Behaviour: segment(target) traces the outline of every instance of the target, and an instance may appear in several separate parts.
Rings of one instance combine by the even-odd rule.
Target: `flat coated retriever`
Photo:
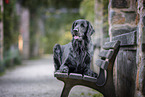
[[[54,57],[55,71],[57,71],[65,73],[80,73],[80,74],[92,76],[97,77],[97,74],[92,71],[91,71],[90,67],[92,59],[93,53],[93,46],[91,40],[91,36],[94,32],[94,30],[92,26],[88,21],[81,19],[74,21],[73,25],[72,26],[71,32],[73,39],[72,37],[72,42],[69,43],[65,45],[61,45],[57,44],[55,45],[53,50],[54,52]]]

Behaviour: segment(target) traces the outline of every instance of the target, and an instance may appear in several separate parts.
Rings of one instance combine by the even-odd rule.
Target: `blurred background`
[[[16,64],[21,64],[22,59],[26,59],[37,58],[44,54],[52,54],[53,52],[53,46],[57,43],[61,44],[62,45],[67,43],[71,41],[71,37],[72,37],[70,33],[71,26],[73,22],[74,21],[78,19],[85,19],[91,22],[91,23],[96,31],[97,29],[97,33],[98,34],[94,35],[93,40],[100,43],[100,38],[98,38],[103,36],[100,34],[104,32],[103,37],[108,37],[108,0],[0,0],[1,4],[0,21],[1,25],[0,36],[0,71],[2,72],[8,67],[10,67]]]
[[[103,43],[107,39],[108,35],[108,6],[109,0],[0,0],[0,96],[3,97],[59,97],[62,89],[63,85],[60,81],[56,80],[53,75],[54,71],[54,66],[52,57],[53,52],[53,48],[56,43],[58,43],[62,45],[66,44],[70,42],[72,38],[71,33],[70,34],[72,24],[75,20],[80,19],[85,19],[89,21],[93,26],[95,30],[95,34],[93,35],[92,39],[96,47],[94,54],[94,58],[96,59],[99,52],[101,48],[100,48]],[[95,91],[91,89],[83,87],[73,88],[74,93],[71,93],[70,97],[102,97],[102,95]],[[99,72],[96,65],[90,67],[96,72]]]
[[[54,45],[58,43],[62,45],[66,44],[70,42],[72,38],[70,32],[73,21],[80,19],[86,19],[94,26],[95,32],[92,36],[92,40],[96,47],[93,58],[94,59],[98,59],[98,54],[101,49],[102,44],[107,41],[112,40],[121,40],[121,50],[119,54],[115,63],[114,74],[114,80],[115,84],[116,95],[120,95],[120,97],[132,97],[133,93],[137,95],[144,95],[144,84],[145,75],[143,71],[145,71],[144,59],[145,59],[145,20],[145,0],[0,0],[0,97],[59,97],[63,86],[63,83],[54,77],[53,50]],[[102,95],[97,93],[97,91],[91,90],[87,88],[82,87],[78,88],[73,88],[73,93],[68,97],[102,97]],[[99,69],[96,64],[92,64],[91,69],[97,73],[99,73]],[[143,76],[136,76],[141,75]]]

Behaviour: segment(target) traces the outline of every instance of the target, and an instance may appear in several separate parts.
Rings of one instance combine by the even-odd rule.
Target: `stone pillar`
[[[117,97],[134,97],[136,84],[135,86],[136,78],[137,67],[136,60],[136,49],[137,45],[136,38],[137,31],[138,17],[136,8],[137,8],[136,4],[136,0],[110,0],[109,3],[109,31],[110,41],[119,40],[121,41],[121,47],[115,62],[115,65],[113,71],[114,75],[114,82],[116,94]]]
[[[138,24],[137,40],[137,55],[136,59],[137,57],[137,63],[136,61],[137,65],[137,69],[136,84],[136,95],[134,96],[139,97],[145,97],[145,0],[137,0],[138,7],[136,8],[138,8],[137,11],[139,19]]]
[[[23,59],[28,59],[29,57],[29,10],[25,8],[23,8],[22,7],[21,12],[20,19],[21,17],[20,24],[20,32],[22,36],[23,43],[23,47],[22,54]]]
[[[101,45],[103,40],[102,41],[103,37],[103,28],[102,30],[103,26],[103,5],[101,1],[102,0],[95,0],[95,27],[94,25],[95,32],[93,36],[93,42],[95,45],[94,56],[93,57],[94,61],[93,59],[93,65],[92,69],[97,73],[99,74],[99,70],[101,69],[97,68],[99,67],[95,65],[96,60],[94,59],[98,59],[98,53],[99,55]]]
[[[45,34],[45,27],[44,29],[45,25],[44,27],[44,21],[42,17],[41,17],[38,22],[38,25],[40,33],[40,37],[38,38],[40,38],[39,45],[39,55],[45,54],[44,53],[44,46],[47,45],[43,43],[42,40]]]
[[[3,0],[0,0],[0,5],[1,9],[0,10],[1,10],[0,15],[0,65],[3,63],[1,63],[3,60]],[[1,69],[1,65],[0,67]]]
[[[44,24],[42,18],[36,18],[35,20],[36,26],[35,24],[36,27],[34,31],[36,32],[33,34],[34,39],[33,43],[33,47],[31,47],[32,50],[31,55],[32,57],[36,57],[40,56],[43,52],[43,49],[44,45],[41,41],[42,36],[44,36]]]
[[[34,42],[33,40],[33,45],[31,46],[32,52],[31,53],[31,57],[38,57],[39,56],[39,52],[40,38],[40,30],[38,24],[39,24],[39,20],[38,19],[34,19],[36,20],[35,23],[37,23],[36,27],[38,27],[34,29],[37,29],[33,31],[35,31],[35,34],[33,34]],[[32,46],[33,46],[33,47],[32,48]]]

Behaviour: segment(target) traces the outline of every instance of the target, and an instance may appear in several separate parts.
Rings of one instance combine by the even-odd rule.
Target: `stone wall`
[[[96,60],[94,60],[99,58],[99,57],[98,55],[101,49],[101,48],[105,41],[108,41],[109,34],[108,33],[106,30],[108,26],[108,22],[106,21],[108,17],[106,16],[108,16],[107,13],[108,10],[106,4],[107,6],[108,1],[100,0],[95,0],[95,23],[94,21],[95,27],[94,25],[95,32],[93,36],[93,41],[94,43],[92,44],[95,44],[95,47],[93,59],[94,59],[93,62],[93,68],[92,68],[95,72],[99,74],[99,70],[101,69],[97,68],[99,67],[95,65]]]
[[[137,43],[137,58],[136,56],[137,60],[136,62],[137,64],[137,69],[136,84],[136,96],[139,97],[144,97],[145,95],[145,0],[138,0],[137,3],[138,4],[137,7],[138,5],[137,9],[137,13],[139,18],[138,25],[137,41],[138,45]]]
[[[95,72],[99,74],[99,70],[98,66],[95,65],[96,60],[94,60],[99,58],[98,53],[99,55],[101,45],[103,40],[102,41],[103,37],[103,32],[102,34],[103,30],[103,25],[102,27],[103,23],[103,3],[102,5],[101,1],[97,0],[95,0],[95,23],[94,21],[95,27],[94,26],[95,32],[93,36],[93,41],[94,43],[92,44],[95,44],[95,47],[93,59],[93,64],[92,68]]]
[[[110,41],[116,40],[120,40],[121,42],[121,47],[118,55],[116,59],[113,74],[114,72],[114,82],[116,94],[117,97],[144,97],[145,95],[145,32],[144,34],[145,28],[145,12],[144,8],[145,4],[145,0],[110,0],[109,3],[109,31]]]

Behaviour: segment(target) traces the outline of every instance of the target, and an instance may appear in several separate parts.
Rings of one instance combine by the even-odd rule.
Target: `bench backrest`
[[[120,41],[114,41],[110,42],[106,42],[103,46],[102,48],[104,49],[99,53],[99,55],[100,59],[97,59],[96,61],[96,65],[105,70],[109,69],[108,68],[109,63],[112,61],[114,61],[115,58],[119,49],[118,49],[120,45]]]

